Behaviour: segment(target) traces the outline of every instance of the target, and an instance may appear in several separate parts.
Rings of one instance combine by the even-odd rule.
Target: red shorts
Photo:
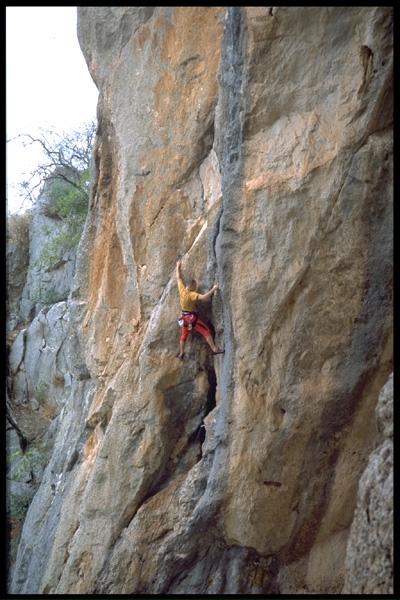
[[[211,335],[211,331],[204,322],[195,315],[191,314],[186,314],[182,315],[184,320],[184,324],[182,327],[182,331],[180,339],[182,341],[186,341],[190,331],[187,326],[191,323],[192,325],[192,329],[195,330],[203,336],[207,337]]]

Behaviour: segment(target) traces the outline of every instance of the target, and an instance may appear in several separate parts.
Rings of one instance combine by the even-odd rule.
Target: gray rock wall
[[[27,276],[29,264],[29,228],[31,217],[28,213],[21,217],[11,217],[7,223],[6,236],[6,275],[7,297],[7,330],[10,331],[15,329],[21,322],[21,318],[19,314],[21,299]]]
[[[11,565],[21,526],[27,506],[36,492],[41,481],[44,469],[50,459],[52,443],[57,425],[59,415],[69,395],[72,381],[66,351],[69,336],[67,300],[71,287],[75,266],[76,250],[60,252],[58,261],[50,266],[44,264],[42,252],[62,231],[63,223],[47,216],[42,205],[46,197],[43,193],[31,210],[7,218],[7,306],[6,317],[7,339],[7,413],[6,432],[7,468],[6,478],[7,492],[7,518],[10,549],[8,560]]]
[[[69,394],[71,382],[71,376],[66,355],[66,347],[68,343],[68,315],[66,302],[61,302],[49,307],[42,309],[26,329],[22,329],[12,346],[9,356],[9,364],[12,383],[12,397],[16,404],[26,403],[34,399],[38,401],[41,406],[52,406],[58,413]]]
[[[67,251],[53,269],[48,270],[40,264],[41,254],[46,244],[60,233],[61,222],[46,216],[39,202],[30,212],[29,239],[9,240],[7,245],[8,259],[7,281],[14,283],[8,287],[7,328],[10,332],[8,359],[8,391],[15,404],[27,404],[39,401],[37,408],[48,406],[59,411],[65,396],[69,394],[70,377],[65,357],[65,344],[68,338],[67,325],[68,314],[66,301],[70,292],[75,268],[76,251]]]
[[[29,263],[30,267],[22,295],[19,311],[23,323],[32,321],[44,305],[51,305],[67,299],[72,283],[75,268],[76,252],[72,250],[65,253],[54,269],[46,270],[40,264],[36,266],[45,245],[61,232],[62,223],[45,215],[39,206],[34,212],[29,232]]]
[[[394,508],[393,461],[393,375],[383,388],[379,397],[376,413],[377,427],[382,437],[382,442],[370,455],[367,466],[360,480],[357,501],[357,505],[347,545],[346,562],[346,575],[343,594],[363,594],[392,595],[394,591],[393,554],[393,512]]]

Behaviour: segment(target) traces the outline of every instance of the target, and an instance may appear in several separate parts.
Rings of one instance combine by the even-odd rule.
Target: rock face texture
[[[345,555],[356,507],[360,479],[382,440],[374,420],[378,397],[392,370],[392,8],[386,7],[79,7],[78,38],[100,95],[91,205],[77,260],[76,274],[68,307],[69,332],[64,369],[71,373],[71,392],[60,416],[53,455],[25,522],[10,589],[15,594],[342,593],[346,575]],[[200,317],[213,324],[217,344],[226,348],[225,355],[213,357],[205,341],[194,335],[186,348],[186,361],[179,361],[179,303],[174,270],[181,257],[183,280],[195,277],[203,294],[218,280],[221,289],[199,307]],[[390,491],[374,482],[383,496]],[[388,560],[377,552],[376,562]]]
[[[9,356],[9,364],[12,383],[11,389],[13,399],[16,404],[23,404],[39,395],[42,404],[53,407],[58,413],[68,394],[68,389],[71,382],[68,360],[66,355],[69,331],[68,315],[66,302],[59,302],[52,306],[43,308],[28,327],[21,330],[11,349]]]
[[[62,226],[61,222],[47,216],[40,203],[46,195],[42,195],[35,206],[24,214],[19,216],[20,220],[26,222],[24,227],[20,224],[18,229],[11,222],[7,230],[7,249],[6,256],[8,301],[7,306],[7,330],[13,330],[32,321],[38,314],[44,305],[50,306],[58,301],[67,299],[71,287],[75,269],[76,252],[74,249],[66,250],[59,260],[50,268],[46,268],[41,261],[41,255],[45,246],[60,233]]]
[[[64,255],[56,265],[51,270],[47,270],[37,264],[44,246],[60,232],[60,222],[43,214],[40,208],[32,212],[32,220],[29,231],[30,242],[29,247],[29,256],[30,270],[22,294],[19,313],[23,322],[31,321],[36,317],[44,304],[51,305],[60,300],[66,300],[68,296],[72,283],[75,267],[76,254],[75,250],[66,251]]]
[[[19,226],[12,228],[10,219],[6,232],[6,272],[7,306],[7,331],[14,330],[21,322],[21,318],[19,314],[22,295],[26,282],[29,263],[29,230],[31,222],[31,216],[27,214],[23,218],[17,221],[13,216],[12,224],[19,224]]]
[[[47,217],[39,203],[21,218],[29,222],[22,235],[10,226],[7,232],[7,277],[8,299],[6,320],[9,333],[9,349],[8,364],[9,374],[8,391],[15,404],[26,404],[40,394],[41,405],[47,405],[58,410],[69,393],[70,375],[65,355],[69,336],[67,300],[72,284],[75,268],[76,250],[72,249],[65,251],[53,268],[46,268],[41,261],[41,256],[44,246],[60,233],[61,223],[53,218]]]
[[[8,371],[6,381],[6,465],[7,513],[9,528],[9,545],[8,560],[12,563],[20,529],[26,507],[35,493],[42,478],[43,470],[51,455],[53,434],[57,427],[57,417],[69,397],[72,379],[67,355],[69,332],[67,297],[71,288],[75,266],[76,250],[62,248],[51,265],[44,262],[42,253],[59,234],[62,229],[62,222],[46,215],[45,205],[46,196],[43,192],[32,209],[7,218],[7,249],[6,258],[7,278],[6,346]]]
[[[357,506],[349,537],[346,559],[346,576],[344,594],[393,594],[393,440],[393,380],[392,376],[383,389],[380,396],[376,416],[377,426],[382,435],[382,443],[370,456],[368,465],[360,481]]]

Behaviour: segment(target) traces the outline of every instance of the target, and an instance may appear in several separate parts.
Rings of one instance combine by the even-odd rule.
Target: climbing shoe
[[[184,360],[184,354],[179,354],[177,355],[178,359],[183,360]]]
[[[213,355],[222,354],[226,351],[224,349],[220,349],[218,348],[217,350],[212,352]]]

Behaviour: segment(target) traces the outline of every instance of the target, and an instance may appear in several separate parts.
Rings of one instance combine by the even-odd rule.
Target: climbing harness
[[[188,331],[191,331],[196,324],[198,319],[198,316],[196,312],[185,311],[181,311],[181,315],[178,321],[179,326],[182,327],[184,326],[187,327]],[[186,320],[185,317],[189,317]]]

